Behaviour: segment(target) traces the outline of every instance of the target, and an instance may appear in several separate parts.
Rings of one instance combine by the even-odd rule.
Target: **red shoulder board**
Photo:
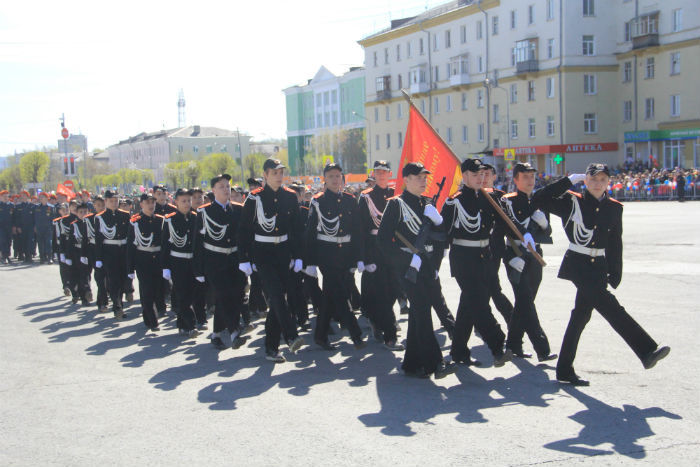
[[[59,221],[64,217],[66,217],[64,216],[62,217],[60,217],[53,219],[52,223],[53,222],[57,222]]]
[[[619,201],[611,197],[608,197],[609,200],[617,204],[622,206],[623,204]]]
[[[75,222],[79,222],[77,221],[81,219],[77,219],[73,221],[72,220],[71,225],[77,223]]]
[[[120,209],[117,210],[128,215],[129,215],[131,214],[127,211]]]
[[[86,216],[83,217],[85,218],[90,217],[96,215],[93,213],[89,213],[91,214],[87,214]]]
[[[197,214],[195,210],[191,210],[191,214],[196,215]]]
[[[458,191],[456,192],[449,197],[450,199],[454,199],[461,195],[461,191]]]
[[[169,203],[167,205],[175,209],[177,209],[177,206],[173,205],[175,204]]]
[[[567,193],[571,194],[579,198],[582,198],[582,196],[581,194],[571,190],[567,190]]]
[[[98,216],[104,214],[106,211],[107,210],[103,210],[98,213],[95,215]]]
[[[372,190],[374,188],[368,188],[364,190],[360,193],[363,194],[369,194]]]
[[[163,216],[159,214],[155,214],[154,218],[155,217],[160,218],[160,219],[164,219],[164,216]]]
[[[343,194],[350,197],[354,200],[355,199],[355,195],[352,194],[347,192],[343,192]]]
[[[243,207],[243,204],[241,203],[231,201],[230,204],[236,206]]]
[[[505,194],[501,197],[505,198],[507,198],[516,197],[518,194],[518,192],[513,192]]]
[[[392,197],[391,197],[387,199],[387,201],[399,198],[400,196],[401,195],[397,195]]]
[[[134,222],[138,221],[141,217],[140,214],[136,214],[130,218],[130,222]]]
[[[286,186],[283,186],[284,190],[288,191],[289,192],[294,193],[296,196],[296,192],[290,188]]]
[[[204,209],[205,208],[211,205],[212,203],[210,202],[205,204],[204,204],[199,207],[198,210]]]
[[[174,216],[176,213],[177,212],[173,212],[168,214],[164,217],[166,218],[169,218]]]
[[[490,187],[486,187],[488,188],[484,188],[484,191],[488,192],[486,193],[490,193],[494,192],[494,189]]]
[[[300,206],[302,209],[309,210],[309,207],[307,206]]]
[[[320,198],[323,194],[325,192],[320,192],[316,194],[312,197],[315,199]]]
[[[263,189],[263,187],[259,187],[250,192],[250,194],[256,194],[260,193]]]

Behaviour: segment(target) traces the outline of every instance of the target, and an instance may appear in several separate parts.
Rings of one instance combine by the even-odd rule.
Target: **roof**
[[[143,132],[120,141],[116,144],[109,147],[125,144],[131,144],[140,142],[156,140],[162,138],[169,138],[176,137],[180,138],[213,137],[219,136],[224,137],[237,137],[238,133],[235,131],[212,127],[208,127],[197,125],[193,125],[185,127],[158,131],[149,133]],[[248,137],[248,135],[241,133],[240,137]]]

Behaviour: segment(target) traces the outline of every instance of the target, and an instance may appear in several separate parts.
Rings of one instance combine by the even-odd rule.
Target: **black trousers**
[[[253,272],[250,277],[250,287],[248,305],[250,311],[264,311],[268,309],[268,305],[263,294],[263,289],[261,283],[260,276],[258,272]]]
[[[362,333],[355,316],[350,308],[349,298],[350,299],[349,281],[348,277],[350,273],[347,269],[339,267],[327,266],[321,266],[320,269],[323,276],[322,288],[324,305],[320,310],[317,318],[314,338],[318,342],[326,342],[328,339],[328,335],[331,318],[337,316],[341,323],[348,331],[352,340],[355,341],[361,339]]]
[[[507,297],[503,294],[500,282],[499,274],[499,270],[501,262],[501,258],[495,257],[491,259],[492,267],[490,272],[492,273],[490,284],[491,287],[490,292],[491,299],[499,313],[502,315],[506,323],[510,323],[513,312],[513,305]]]
[[[47,262],[52,259],[52,244],[51,246],[52,238],[52,232],[50,229],[47,231],[38,230],[36,234],[36,239],[38,247],[40,260],[42,262]]]
[[[490,277],[489,270],[491,266],[489,258],[475,258],[466,262],[456,271],[452,271],[460,287],[461,291],[452,343],[451,354],[455,361],[470,358],[470,352],[467,345],[473,328],[476,328],[494,356],[498,359],[503,353],[503,347],[505,340],[505,335],[493,315],[489,305],[490,297]]]
[[[12,234],[11,229],[0,228],[0,258],[10,258],[11,252],[11,248]]]
[[[357,287],[355,280],[354,274],[348,269],[345,273],[345,279],[347,287],[348,293],[349,293],[348,298],[350,302],[351,309],[356,310],[361,309],[361,294]]]
[[[12,237],[12,244],[14,252],[14,257],[20,260],[24,259],[24,247],[22,239],[22,235],[19,233],[14,233]]]
[[[108,298],[105,272],[104,268],[94,268],[94,279],[96,284],[97,292],[96,304],[98,308],[102,306],[106,306],[108,302]]]
[[[206,293],[208,288],[206,283],[201,283],[195,280],[193,287],[193,302],[192,304],[194,313],[198,324],[206,324],[207,320],[206,309]]]
[[[112,305],[112,310],[116,312],[123,309],[122,295],[125,291],[127,280],[131,283],[127,276],[126,265],[126,246],[112,245],[103,245],[103,267],[106,278],[107,289]]]
[[[22,242],[22,246],[23,256],[24,261],[31,261],[33,255],[35,250],[34,232],[32,227],[23,227],[22,229],[20,241]]]
[[[295,318],[298,325],[303,325],[307,323],[309,318],[308,311],[308,305],[304,295],[303,284],[304,272],[295,272],[291,271],[289,274],[289,283],[287,287],[287,298],[289,307],[292,314]]]
[[[433,373],[442,361],[442,354],[433,329],[430,297],[435,295],[438,287],[438,282],[435,278],[432,268],[422,267],[418,274],[418,278],[415,284],[411,283],[402,277],[402,284],[410,302],[406,348],[402,365],[404,371],[413,372],[422,368],[428,373]]]
[[[323,306],[323,295],[318,283],[318,278],[309,276],[305,274],[303,276],[303,292],[305,300],[310,300],[313,306],[317,313],[319,313],[319,311]]]
[[[241,312],[243,305],[245,282],[245,276],[239,269],[232,267],[227,268],[207,271],[206,275],[206,279],[213,289],[215,300],[214,327],[213,331],[217,333],[227,330],[232,333],[240,328]]]
[[[526,332],[538,356],[543,357],[550,354],[550,345],[547,337],[539,322],[535,302],[536,297],[542,278],[542,267],[530,254],[523,258],[527,262],[516,283],[512,279],[511,265],[506,266],[515,297],[515,303],[508,331],[506,346],[514,352],[522,352],[522,340]]]
[[[290,282],[289,277],[291,273],[288,261],[281,260],[277,263],[256,263],[263,291],[268,301],[269,311],[265,323],[265,347],[266,351],[274,352],[278,351],[281,337],[289,344],[298,337],[297,327],[286,298],[287,288]]]
[[[152,328],[158,326],[157,311],[165,311],[162,270],[157,256],[150,253],[142,253],[136,252],[137,258],[135,264],[136,275],[138,279],[140,303],[141,303],[143,321],[147,328]]]
[[[69,280],[69,288],[71,289],[72,297],[75,298],[87,301],[88,294],[90,293],[90,278],[91,268],[87,265],[81,264],[79,257],[71,257],[72,265],[68,266]]]
[[[455,327],[455,319],[447,305],[442,290],[439,277],[436,281],[438,286],[429,288],[431,304],[442,326],[448,333],[453,335]]]
[[[62,262],[59,262],[59,269],[62,286],[63,289],[67,288],[71,289],[71,277],[70,266]]]
[[[581,334],[591,317],[593,308],[597,310],[623,339],[641,360],[648,354],[656,349],[658,345],[646,332],[626,311],[611,292],[604,286],[592,286],[584,284],[575,284],[577,288],[575,303],[563,340],[559,358],[557,364],[557,376],[568,376],[574,372],[573,364]]]
[[[194,329],[197,321],[193,306],[195,294],[198,282],[194,277],[192,259],[170,257],[172,285],[171,304],[171,309],[175,310],[177,314],[177,327],[188,332]],[[202,298],[202,312],[204,308]]]
[[[396,341],[396,319],[393,309],[393,303],[395,299],[392,294],[391,281],[391,271],[386,264],[376,263],[377,270],[371,273],[367,271],[363,272],[361,281],[362,295],[362,310],[373,325],[383,332],[385,342]]]

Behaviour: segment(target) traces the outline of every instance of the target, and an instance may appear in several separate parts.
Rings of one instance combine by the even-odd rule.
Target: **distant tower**
[[[178,128],[182,128],[186,126],[185,117],[185,104],[184,93],[182,89],[179,92],[178,103],[177,101],[178,113]]]

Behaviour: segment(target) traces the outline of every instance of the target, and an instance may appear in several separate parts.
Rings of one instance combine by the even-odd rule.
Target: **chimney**
[[[190,135],[193,136],[199,136],[201,130],[200,125],[194,125],[192,134]]]

